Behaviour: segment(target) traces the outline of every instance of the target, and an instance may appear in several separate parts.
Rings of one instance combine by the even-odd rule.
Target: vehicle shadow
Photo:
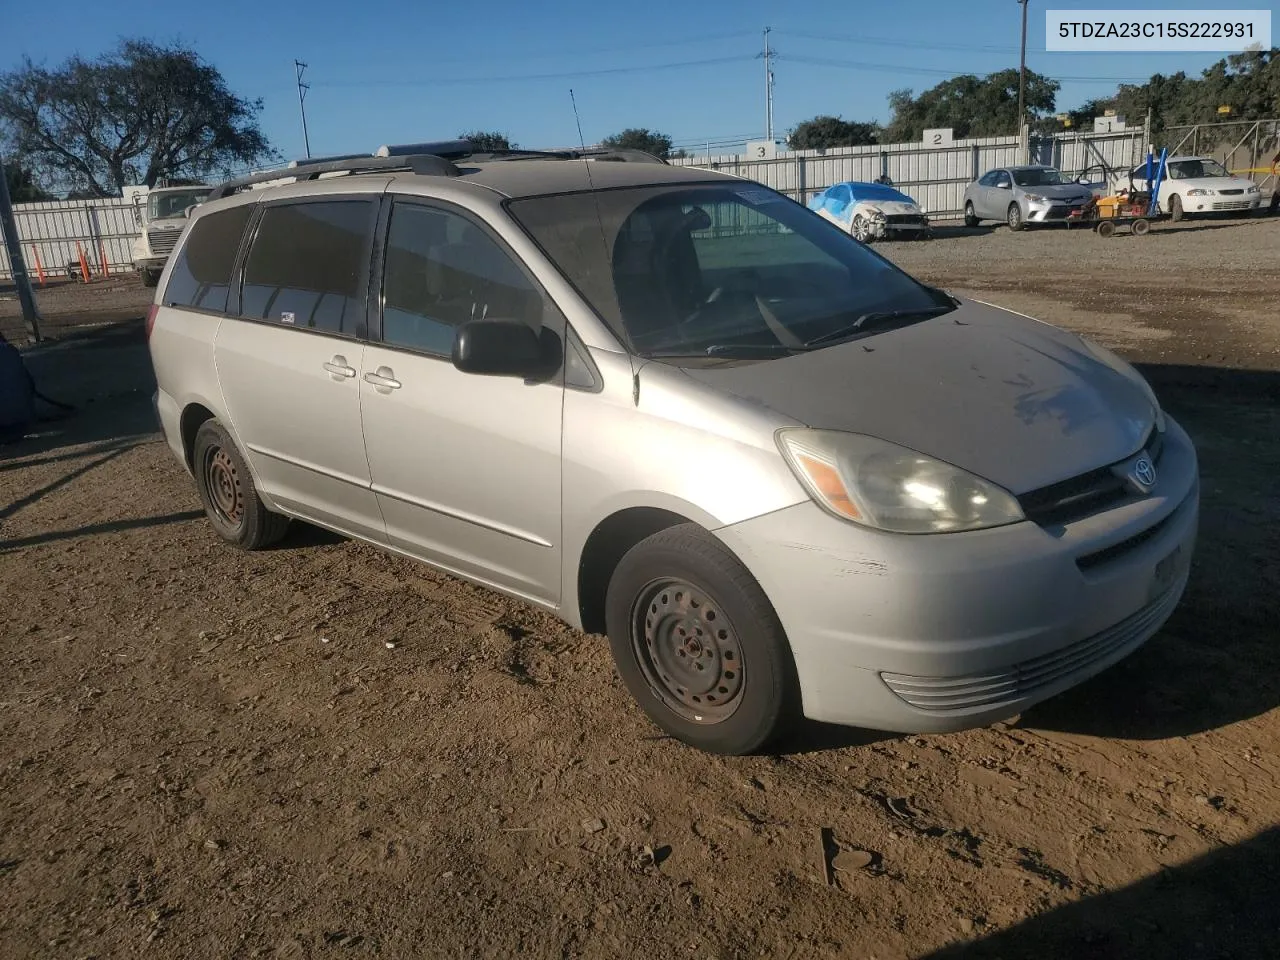
[[[953,223],[937,224],[932,225],[932,233],[935,239],[945,239],[988,235],[998,229],[1002,228],[1003,224],[992,223],[973,227],[968,227],[958,222]]]
[[[1273,533],[1280,524],[1280,498],[1275,497],[1275,478],[1280,471],[1280,373],[1177,365],[1141,365],[1141,369],[1158,392],[1166,409],[1192,436],[1199,454],[1201,481],[1201,520],[1194,561],[1185,597],[1162,630],[1133,655],[1084,684],[1036,706],[1021,715],[1019,726],[1107,737],[1147,740],[1190,735],[1258,716],[1280,707],[1280,648],[1274,626],[1280,619],[1280,591],[1264,587],[1269,571],[1280,569],[1280,539]]]
[[[867,747],[873,744],[900,738],[899,734],[850,727],[818,722],[806,719],[798,723],[769,748],[767,752],[772,756],[792,756],[858,747]]]
[[[1093,960],[1147,960],[1151,958],[1222,958],[1267,960],[1276,956],[1280,935],[1280,915],[1274,908],[1275,891],[1280,887],[1280,828],[1272,827],[1236,845],[1225,847],[1116,891],[1094,896],[1037,915],[978,941],[952,945],[931,953],[920,960],[966,960],[1081,957]]]

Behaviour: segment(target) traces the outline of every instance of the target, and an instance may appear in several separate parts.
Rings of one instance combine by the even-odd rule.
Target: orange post
[[[38,280],[41,287],[45,287],[46,280],[42,264],[37,245],[33,243],[31,247],[33,258],[36,268]]]
[[[99,239],[99,248],[101,271],[101,275],[105,278],[109,276],[110,272],[104,242]]]
[[[81,243],[77,240],[77,251],[81,269],[83,281],[86,283],[90,283],[90,274],[85,254]]]

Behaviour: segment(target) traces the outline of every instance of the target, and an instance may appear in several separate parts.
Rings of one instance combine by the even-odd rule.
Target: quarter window
[[[202,216],[191,225],[191,232],[174,263],[164,296],[164,303],[169,306],[194,308],[225,313],[232,273],[244,230],[254,207],[250,203],[229,209]]]
[[[512,259],[485,231],[464,217],[447,211],[413,204],[398,204],[393,208],[386,253],[382,338],[387,345],[405,347],[441,356],[450,356],[456,327],[471,320],[518,319],[538,331],[542,327],[544,297]]]
[[[266,207],[245,267],[241,314],[246,317],[351,336],[362,333],[365,314],[365,283],[374,210],[373,202],[362,199],[281,204]]]

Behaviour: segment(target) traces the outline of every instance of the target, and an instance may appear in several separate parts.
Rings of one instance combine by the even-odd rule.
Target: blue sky
[[[302,4],[223,0],[219,3],[133,2],[125,9],[99,0],[64,0],[52,21],[47,5],[8,3],[0,43],[0,70],[17,66],[23,54],[52,67],[72,53],[95,56],[127,34],[190,43],[221,70],[238,94],[263,99],[262,128],[287,158],[303,155],[293,59],[309,62],[307,112],[313,154],[371,151],[381,144],[447,138],[472,128],[503,130],[523,146],[563,146],[578,142],[568,91],[573,87],[588,143],[629,126],[657,128],[692,149],[705,149],[704,142],[762,136],[765,127],[761,29],[768,24],[776,51],[775,134],[821,112],[862,120],[887,120],[886,94],[904,86],[920,91],[955,73],[983,73],[1017,64],[1021,12],[1015,0],[920,0],[894,3],[857,0],[651,0],[626,5],[590,0],[488,0],[484,4],[314,0]],[[1116,79],[1144,79],[1153,72],[1197,74],[1224,54],[1045,53],[1044,10],[1106,7],[1102,0],[1033,0],[1028,30],[1028,68],[1064,79],[1058,105],[1061,110],[1114,89]],[[1203,8],[1209,4],[1166,0],[1149,8]]]

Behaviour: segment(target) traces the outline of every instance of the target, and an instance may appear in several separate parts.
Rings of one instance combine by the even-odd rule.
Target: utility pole
[[[3,234],[10,264],[10,269],[18,294],[21,308],[28,333],[33,340],[38,342],[42,339],[39,329],[36,305],[18,234],[7,183],[7,176],[2,163],[0,163],[0,230]]]
[[[763,31],[764,37],[764,50],[763,55],[765,70],[766,116],[766,139],[770,141],[774,140],[773,111],[773,88],[774,80],[772,68],[772,54],[769,44],[769,35],[772,29],[766,26]]]
[[[306,156],[309,160],[311,155],[305,110],[305,91],[309,90],[309,85],[302,80],[303,74],[308,65],[295,59],[296,81],[297,85]]]
[[[1018,110],[1018,134],[1021,138],[1025,121],[1025,92],[1026,70],[1025,60],[1026,48],[1027,21],[1029,0],[1017,0],[1022,9],[1021,26],[1021,47],[1019,77]]]

